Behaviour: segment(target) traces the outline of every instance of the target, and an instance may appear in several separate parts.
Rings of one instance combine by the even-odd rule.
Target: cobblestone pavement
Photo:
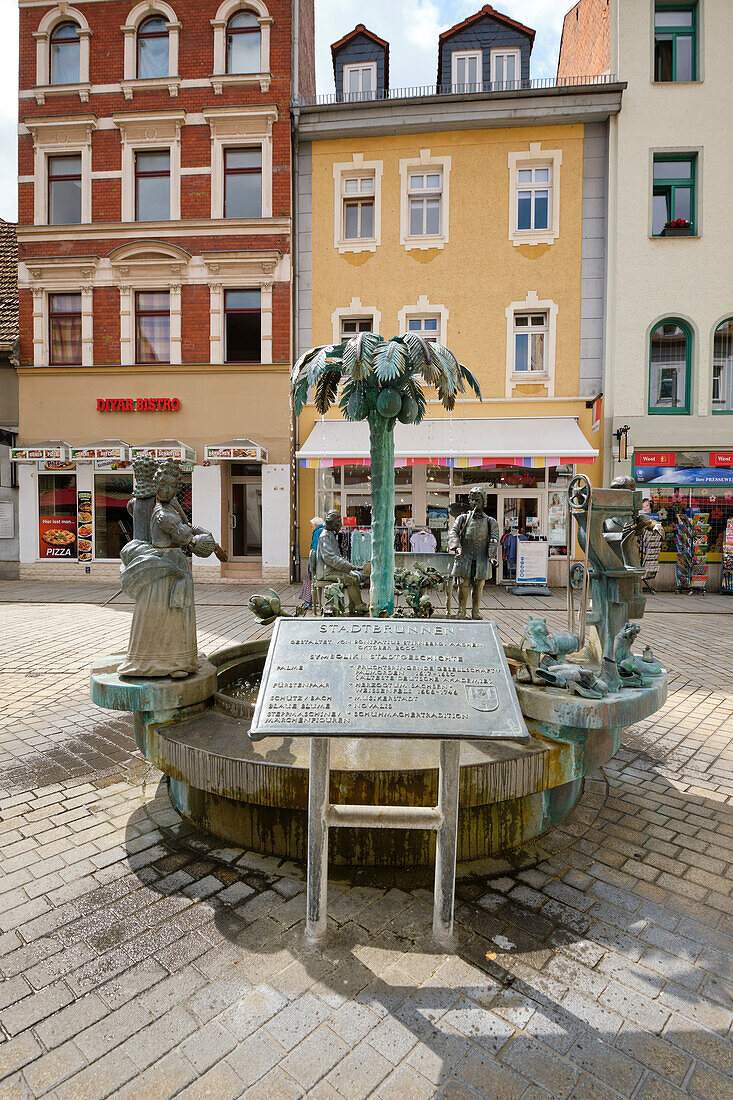
[[[0,1096],[81,1100],[114,1097],[319,1098],[474,1098],[723,1098],[733,1093],[731,864],[733,860],[733,605],[667,599],[649,607],[643,634],[671,669],[670,696],[662,712],[627,731],[619,755],[587,782],[581,801],[563,826],[485,875],[465,873],[460,880],[454,950],[437,951],[430,940],[431,896],[427,889],[377,889],[362,880],[330,883],[330,936],[322,949],[303,943],[304,885],[301,867],[227,848],[185,826],[171,808],[162,778],[135,750],[129,718],[100,711],[89,702],[87,683],[91,660],[124,646],[131,612],[129,604],[35,602],[45,596],[0,587]],[[263,633],[246,612],[246,589],[236,596],[204,591],[198,598],[201,649]],[[496,604],[494,614],[504,638],[516,638],[524,611]],[[551,622],[562,622],[559,599],[545,604]]]

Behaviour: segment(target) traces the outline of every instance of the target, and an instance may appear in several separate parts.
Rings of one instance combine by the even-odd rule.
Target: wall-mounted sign
[[[0,501],[0,538],[5,539],[12,539],[14,536],[14,506],[12,501]]]
[[[56,443],[43,443],[36,446],[15,447],[11,449],[11,461],[58,460],[68,462],[70,455],[70,445],[60,441]]]
[[[675,452],[635,451],[634,460],[636,466],[675,466]]]
[[[726,467],[733,466],[733,451],[727,451],[723,452],[710,452],[709,459],[709,463],[711,467]]]
[[[106,442],[79,447],[72,447],[71,452],[72,458],[76,460],[128,460],[129,446],[121,441],[104,441]]]
[[[48,460],[38,462],[38,470],[44,472],[52,472],[56,473],[63,472],[72,472],[76,470],[76,463],[63,461]]]
[[[92,494],[88,491],[77,491],[77,533],[78,561],[92,561],[92,524],[93,520],[92,505]]]
[[[220,445],[205,445],[205,457],[206,461],[237,460],[249,460],[263,462],[267,462],[267,451],[250,439],[237,439],[228,441]]]
[[[160,440],[147,445],[132,446],[131,451],[133,459],[139,456],[143,456],[161,460],[172,458],[184,462],[195,462],[196,456],[195,450],[179,440]]]
[[[147,412],[178,411],[181,407],[181,402],[179,398],[97,398],[96,405],[98,412]]]
[[[39,558],[44,559],[77,559],[77,516],[40,516],[39,521]]]

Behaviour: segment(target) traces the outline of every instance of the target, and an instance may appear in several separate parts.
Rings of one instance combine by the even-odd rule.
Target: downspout
[[[291,147],[292,155],[291,192],[291,365],[297,356],[298,312],[298,213],[299,191],[299,156],[298,133],[299,111],[298,99],[299,89],[299,0],[293,0],[292,37]],[[291,507],[291,547],[290,578],[292,584],[300,580],[299,524],[298,518],[299,500],[298,470],[295,455],[299,447],[299,424],[290,395],[291,439],[290,469],[291,477],[290,495]]]

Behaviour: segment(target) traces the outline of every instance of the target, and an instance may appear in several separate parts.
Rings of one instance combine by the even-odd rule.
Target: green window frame
[[[713,415],[733,415],[733,315],[720,322],[715,328],[713,340],[713,359],[711,385],[711,403]]]
[[[666,223],[681,218],[690,222],[689,235],[696,235],[696,190],[697,158],[695,154],[655,154],[653,161],[653,187],[652,236],[663,236]]]
[[[656,322],[651,331],[649,341],[649,373],[648,414],[653,415],[689,415],[692,374],[692,331],[686,322],[676,317],[668,317]],[[668,362],[658,350],[655,355],[655,335],[665,328],[678,329],[685,338],[684,354],[680,355],[680,347],[675,348],[672,343],[677,334],[673,332],[663,333],[671,341]]]
[[[654,83],[697,81],[697,56],[698,46],[697,23],[697,3],[669,3],[655,3],[654,18]]]

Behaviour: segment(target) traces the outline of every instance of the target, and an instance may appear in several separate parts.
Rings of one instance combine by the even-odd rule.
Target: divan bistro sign
[[[98,397],[96,401],[97,412],[148,412],[179,411],[181,407],[181,401],[178,397],[169,398],[143,397],[133,398],[129,397],[111,398],[102,398]]]

